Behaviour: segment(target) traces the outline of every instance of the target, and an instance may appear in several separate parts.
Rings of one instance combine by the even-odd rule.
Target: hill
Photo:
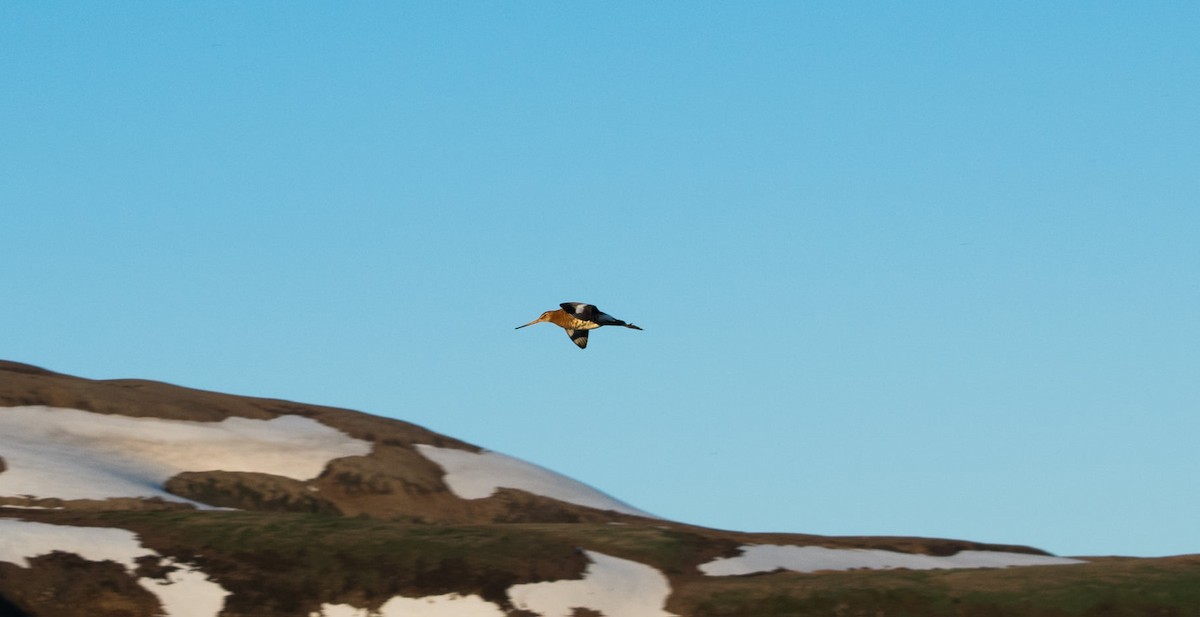
[[[708,529],[658,518],[560,474],[408,423],[343,409],[208,392],[142,380],[91,381],[17,363],[0,362],[0,617],[98,615],[196,617],[541,616],[900,615],[1200,615],[1200,556],[1153,559],[1055,557],[1033,548],[944,539],[748,533]]]

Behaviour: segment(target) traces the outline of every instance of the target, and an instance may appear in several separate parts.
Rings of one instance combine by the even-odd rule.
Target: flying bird
[[[566,302],[560,304],[560,309],[545,312],[534,320],[515,329],[519,329],[542,322],[549,322],[565,329],[572,341],[581,349],[587,347],[589,331],[604,326],[621,326],[642,331],[640,327],[615,318],[601,311],[594,305],[577,302]]]

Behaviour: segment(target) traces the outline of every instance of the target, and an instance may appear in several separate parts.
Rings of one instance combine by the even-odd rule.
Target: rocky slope
[[[0,615],[230,617],[506,616],[825,615],[1021,615],[1145,614],[1192,615],[1200,612],[1200,557],[1154,560],[1056,558],[1035,549],[942,539],[753,534],[707,529],[659,519],[561,475],[404,422],[341,409],[207,392],[140,380],[93,381],[0,361]]]

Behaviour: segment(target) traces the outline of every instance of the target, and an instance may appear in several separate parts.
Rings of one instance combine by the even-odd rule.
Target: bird
[[[565,302],[560,304],[561,309],[546,311],[536,319],[514,329],[518,329],[544,322],[549,322],[565,329],[567,334],[578,347],[582,349],[587,348],[589,331],[604,326],[622,326],[637,330],[643,330],[639,326],[615,318],[601,311],[594,305],[578,302]]]

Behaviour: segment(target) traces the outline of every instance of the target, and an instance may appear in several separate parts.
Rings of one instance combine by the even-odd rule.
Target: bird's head
[[[536,319],[526,324],[517,327],[514,329],[520,329],[532,325],[543,322],[550,321],[552,315],[554,311],[546,311],[540,316]]]

